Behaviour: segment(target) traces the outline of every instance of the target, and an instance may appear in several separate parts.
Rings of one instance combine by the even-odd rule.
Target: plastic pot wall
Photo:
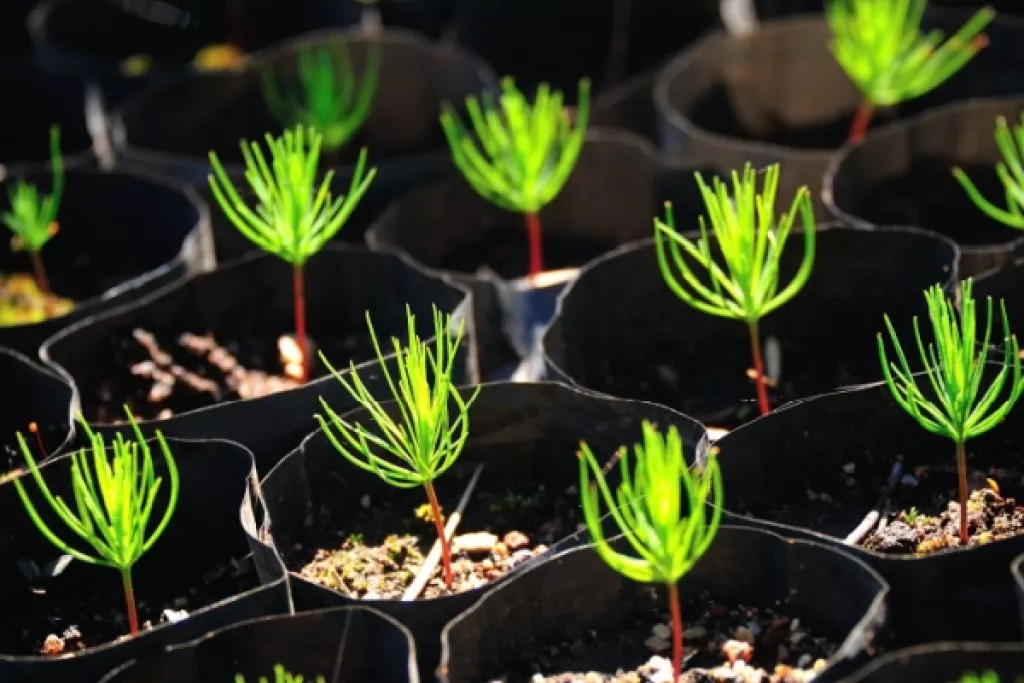
[[[848,679],[848,683],[905,683],[911,681],[934,681],[959,680],[962,675],[970,672],[980,676],[984,671],[991,671],[999,676],[999,680],[1012,682],[1018,680],[1023,669],[1021,663],[1024,659],[1024,643],[964,643],[948,642],[925,645],[901,650],[881,656]]]
[[[65,185],[58,215],[59,231],[47,244],[42,254],[52,291],[77,302],[70,314],[38,323],[0,328],[0,344],[34,356],[45,339],[76,322],[134,300],[202,269],[207,262],[209,227],[207,208],[189,190],[141,175],[120,172],[106,173],[76,166],[65,171]],[[51,191],[52,176],[46,166],[11,167],[0,189],[5,195],[19,178],[36,185],[42,193]],[[31,273],[30,262],[26,254],[0,250],[0,271]]]
[[[127,400],[140,418],[159,413],[147,401],[147,389],[128,396],[116,396],[109,404],[114,407],[100,414],[103,382],[118,372],[126,376],[120,339],[131,340],[132,330],[139,327],[154,333],[167,349],[181,332],[212,333],[222,341],[271,340],[294,331],[291,266],[273,256],[252,254],[190,279],[109,314],[84,321],[50,340],[43,350],[44,359],[76,386],[76,396],[90,422],[115,428],[114,421],[123,419],[120,404]],[[406,304],[412,309],[421,338],[433,338],[432,305],[460,320],[469,305],[464,291],[394,255],[373,253],[345,245],[330,244],[304,267],[308,333],[340,373],[346,373],[350,360],[360,365],[360,376],[374,393],[389,391],[368,340],[367,311],[386,352],[389,338],[407,339]],[[178,438],[218,437],[237,441],[254,451],[259,472],[266,472],[316,426],[312,416],[319,408],[319,396],[325,397],[336,410],[344,411],[356,402],[318,361],[306,386],[260,398],[225,402],[178,413],[169,419],[147,420],[142,426],[147,435],[155,428]],[[467,324],[460,360],[455,364],[456,381],[473,381],[473,330]],[[370,348],[365,357],[351,358],[344,348]]]
[[[886,583],[875,572],[858,559],[816,543],[790,540],[762,530],[722,525],[707,552],[678,584],[681,602],[705,591],[720,604],[771,605],[787,601],[788,614],[840,645],[827,670],[814,679],[823,682],[838,680],[866,658],[885,622]],[[635,625],[641,593],[652,587],[632,582],[610,569],[589,545],[571,549],[497,587],[449,625],[442,634],[443,656],[439,679],[443,683],[471,683],[497,679],[527,651],[571,640],[596,631],[614,637],[617,629]]]
[[[752,363],[749,330],[743,322],[712,316],[690,307],[669,288],[660,270],[652,239],[620,248],[585,267],[561,299],[559,310],[541,342],[549,378],[569,381],[593,391],[665,404],[714,426],[727,428],[756,416],[755,387],[746,374]],[[794,298],[759,322],[761,346],[772,336],[778,341],[781,361],[777,388],[768,389],[773,406],[844,386],[882,379],[875,340],[887,313],[899,332],[909,333],[911,316],[927,314],[923,291],[934,283],[949,287],[956,279],[956,247],[947,239],[919,231],[895,228],[869,231],[822,225],[817,232],[815,263],[809,280]],[[804,252],[803,234],[792,233],[783,253],[779,284],[791,282]],[[690,261],[694,273],[704,270]]]
[[[755,167],[782,163],[779,197],[787,201],[801,185],[809,185],[816,200],[831,154],[845,142],[854,113],[862,96],[827,48],[832,34],[823,17],[810,15],[770,22],[748,37],[734,38],[720,31],[689,48],[666,66],[657,78],[653,95],[659,118],[660,146],[667,151],[699,159],[728,168],[740,168],[749,160]],[[926,97],[901,104],[896,110],[877,114],[871,129],[922,110],[967,97],[996,96],[1018,92],[1022,89],[1020,40],[1024,39],[1024,24],[997,18],[989,31],[991,59],[973,63]],[[924,27],[940,27],[949,35],[969,17],[963,11],[930,9]],[[828,215],[820,201],[815,205],[819,218]]]
[[[965,549],[953,549],[920,556],[912,554],[885,554],[842,543],[876,504],[897,455],[903,455],[903,473],[914,473],[918,466],[954,466],[953,443],[926,432],[892,400],[890,391],[883,383],[821,396],[785,406],[771,415],[732,432],[717,442],[724,481],[732,483],[725,489],[727,518],[768,528],[789,536],[809,538],[843,547],[874,567],[892,585],[890,617],[896,644],[903,646],[943,640],[1019,640],[1021,628],[1010,565],[1024,550],[1024,535]],[[1024,404],[1018,403],[1003,423],[990,432],[968,442],[968,469],[985,472],[988,466],[1011,468],[1024,436],[1019,426]],[[1012,481],[1003,480],[1004,495],[1015,498]],[[855,473],[853,487],[844,479],[851,462]],[[956,500],[956,485],[953,479],[947,496],[943,500]],[[913,489],[900,487],[895,491],[909,501]],[[829,494],[833,502],[822,502],[819,493]],[[902,342],[913,344],[911,336],[900,334]],[[921,514],[937,513],[922,506]]]
[[[465,448],[457,463],[435,482],[442,509],[451,510],[478,465],[484,466],[473,495],[479,508],[470,500],[459,534],[481,529],[468,527],[472,515],[481,516],[482,495],[502,496],[509,490],[546,491],[555,498],[579,484],[577,451],[581,439],[585,439],[599,457],[608,457],[622,445],[639,441],[641,421],[650,419],[663,429],[677,425],[684,440],[686,453],[693,457],[705,437],[704,428],[691,419],[658,406],[585,394],[562,385],[551,383],[486,383],[468,413],[470,434]],[[271,520],[274,545],[279,549],[290,549],[305,535],[308,514],[325,508],[339,531],[358,512],[364,495],[376,506],[387,505],[411,511],[427,500],[421,489],[399,491],[347,462],[319,431],[310,436],[299,449],[288,455],[262,482]],[[456,596],[417,601],[377,600],[356,601],[301,577],[292,565],[290,574],[296,610],[339,605],[367,604],[393,616],[410,629],[416,641],[421,671],[433,671],[438,664],[439,633],[446,623],[502,580]],[[550,539],[549,547],[575,545],[573,520],[563,518],[561,536]],[[348,421],[372,424],[360,410],[343,417]],[[514,569],[512,575],[531,565],[545,562],[546,554]],[[570,495],[567,509],[575,512],[578,502]],[[388,403],[387,410],[397,413],[396,404]],[[494,528],[499,536],[511,530]],[[381,529],[381,535],[397,530]]]
[[[11,644],[20,632],[31,630],[40,640],[51,632],[59,633],[73,624],[43,618],[43,609],[49,617],[67,600],[90,596],[89,606],[99,613],[124,613],[124,600],[117,571],[74,561],[57,578],[29,581],[15,560],[30,560],[40,567],[61,555],[38,531],[26,513],[12,483],[0,485],[0,506],[5,522],[0,548],[4,616],[0,621],[0,678],[9,683],[94,683],[112,669],[136,657],[155,653],[167,646],[187,642],[210,631],[246,619],[286,612],[290,609],[285,573],[275,554],[261,541],[267,530],[255,521],[260,501],[252,455],[238,444],[218,440],[188,441],[168,439],[180,476],[180,496],[170,525],[132,571],[137,601],[155,606],[157,611],[171,607],[174,600],[189,597],[189,590],[204,584],[211,571],[221,571],[235,562],[248,573],[245,592],[233,593],[223,584],[209,590],[219,592],[212,604],[189,606],[189,618],[174,624],[162,624],[120,643],[107,642],[64,657],[25,656],[24,652],[12,653]],[[70,456],[62,456],[42,465],[42,472],[52,493],[71,501]],[[74,537],[47,505],[27,473],[21,479],[41,516],[60,537],[70,540]],[[166,467],[158,445],[150,441],[157,475],[166,478]],[[167,488],[162,488],[154,516],[162,513]],[[149,618],[144,610],[139,620]]]
[[[448,273],[473,291],[475,320],[483,354],[481,364],[485,377],[493,377],[508,361],[526,357],[533,351],[536,328],[548,322],[564,281],[541,292],[524,280],[528,262],[525,216],[496,207],[476,193],[462,177],[420,189],[397,201],[371,226],[366,239],[373,249],[395,249],[428,266]],[[591,129],[578,162],[560,195],[541,211],[545,271],[573,269],[622,244],[651,235],[653,216],[663,214],[665,201],[673,201],[680,226],[694,224],[704,208],[692,173],[700,169],[707,177],[712,171],[671,163],[661,158],[645,140],[621,131]]]
[[[978,209],[950,172],[953,167],[962,166],[982,193],[998,206],[1006,206],[1005,194],[994,167],[1003,159],[994,139],[997,116],[1005,116],[1010,122],[1019,122],[1024,100],[1019,98],[982,99],[950,104],[867,136],[860,144],[843,149],[832,160],[825,181],[823,199],[833,214],[856,226],[868,228],[883,224],[913,225],[942,234],[958,242],[961,248],[960,273],[964,278],[1010,262],[1024,241],[1020,231],[993,220]]]
[[[295,82],[296,56],[307,49],[326,49],[337,55],[348,46],[356,75],[362,73],[370,49],[381,50],[380,72],[373,108],[364,128],[341,150],[321,162],[335,172],[334,195],[347,193],[360,147],[368,147],[368,163],[379,171],[357,209],[336,239],[361,243],[367,224],[394,199],[420,184],[456,174],[438,119],[441,103],[448,101],[461,108],[466,98],[496,84],[495,76],[486,64],[458,48],[430,43],[415,34],[389,30],[371,38],[356,32],[322,32],[297,39],[258,56],[247,69],[232,73],[188,75],[151,88],[130,101],[114,116],[114,138],[126,165],[157,169],[198,187],[213,207],[218,258],[224,260],[256,249],[224,218],[208,190],[209,152],[214,150],[239,188],[246,188],[239,145],[241,139],[261,141],[267,132],[277,134],[286,126],[272,116],[263,100],[263,78],[270,73],[283,85]]]
[[[273,668],[279,664],[305,680],[314,681],[320,675],[333,683],[358,683],[365,680],[380,683],[420,683],[415,661],[415,646],[410,633],[395,620],[377,611],[364,607],[348,607],[307,612],[295,615],[267,617],[224,628],[190,644],[171,648],[167,651],[132,662],[109,674],[100,683],[223,683],[240,674],[248,681],[271,679]]]

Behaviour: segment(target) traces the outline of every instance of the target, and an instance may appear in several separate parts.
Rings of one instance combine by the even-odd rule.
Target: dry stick
[[[423,590],[437,566],[441,558],[441,541],[439,538],[434,544],[412,583],[406,590],[400,600],[404,601],[415,600]],[[475,488],[483,469],[483,465],[478,465],[468,484],[456,509],[450,516],[444,530],[445,539],[450,541]]]
[[[865,535],[874,527],[879,520],[883,508],[888,502],[890,497],[901,478],[903,469],[903,459],[897,459],[893,465],[888,479],[880,497],[872,509],[861,522],[843,541],[844,545],[853,546],[860,542]]]

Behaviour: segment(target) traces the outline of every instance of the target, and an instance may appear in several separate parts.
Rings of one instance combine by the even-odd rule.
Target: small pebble
[[[517,531],[510,531],[503,536],[502,541],[510,550],[515,551],[530,546],[530,540],[524,533]]]
[[[806,653],[801,655],[797,663],[797,667],[801,669],[807,669],[813,664],[813,658],[810,654]]]
[[[671,647],[671,644],[667,641],[657,637],[658,636],[652,636],[645,640],[645,644],[651,652],[659,653],[665,651]]]
[[[494,534],[487,532],[471,532],[454,537],[453,544],[460,551],[470,554],[490,553],[495,547],[498,542],[498,537]]]
[[[742,625],[736,628],[733,635],[734,639],[745,642],[752,645],[755,641],[754,633],[747,627]]]
[[[672,631],[670,627],[664,624],[659,624],[652,626],[652,634],[657,637],[661,639],[668,640],[671,636]]]
[[[842,468],[843,472],[849,475],[853,475],[856,470],[856,466],[855,462],[850,462],[845,464],[844,464]]]

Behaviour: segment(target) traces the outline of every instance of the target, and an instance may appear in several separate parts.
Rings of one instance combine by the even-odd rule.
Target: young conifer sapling
[[[388,367],[389,361],[380,346],[368,313],[367,324],[381,369],[400,414],[394,416],[375,398],[361,379],[353,362],[347,377],[337,372],[321,354],[322,360],[346,390],[368,414],[376,429],[345,421],[321,398],[324,415],[315,416],[327,439],[352,464],[379,477],[396,488],[424,487],[441,547],[444,581],[447,588],[453,587],[450,545],[445,533],[445,523],[434,485],[435,480],[454,464],[462,451],[469,434],[468,411],[480,391],[479,387],[465,400],[456,388],[452,378],[464,327],[462,322],[453,336],[450,332],[452,321],[435,307],[433,313],[434,343],[420,338],[416,330],[415,317],[407,307],[407,337],[405,349],[397,338],[391,339],[398,377],[396,381]]]
[[[776,220],[775,206],[780,170],[778,164],[765,168],[763,188],[758,193],[756,173],[748,163],[741,174],[732,173],[732,197],[726,183],[715,177],[710,188],[698,172],[696,177],[712,228],[716,250],[712,248],[704,218],[700,217],[700,237],[695,243],[677,232],[671,203],[666,203],[666,220],[655,219],[655,245],[660,270],[669,288],[687,304],[705,313],[745,322],[749,331],[758,403],[762,416],[770,411],[760,344],[759,320],[792,299],[809,279],[813,266],[815,250],[815,228],[809,189],[800,187],[789,211]],[[798,214],[803,224],[804,251],[800,266],[792,281],[780,289],[780,261]],[[707,272],[708,285],[696,274],[694,266]]]
[[[129,441],[119,433],[111,446],[112,458],[102,435],[94,433],[83,418],[79,418],[91,446],[71,454],[71,475],[74,504],[73,508],[51,492],[21,432],[17,437],[29,474],[48,505],[69,531],[87,545],[91,551],[78,549],[62,539],[41,516],[19,477],[13,483],[28,515],[44,537],[66,555],[85,563],[117,569],[121,576],[130,633],[139,633],[139,623],[132,578],[132,569],[141,557],[154,545],[168,525],[174,513],[179,493],[179,477],[176,464],[162,433],[157,431],[156,436],[167,470],[169,489],[162,516],[153,530],[149,528],[163,480],[156,473],[150,448],[131,412],[125,407],[135,438]]]
[[[597,553],[612,569],[631,580],[646,583],[659,583],[666,586],[672,622],[673,661],[674,681],[681,675],[683,656],[683,622],[677,584],[709,548],[717,532],[722,514],[723,489],[720,469],[714,454],[709,454],[703,467],[691,471],[684,458],[682,439],[676,427],[670,427],[664,437],[651,422],[642,424],[642,442],[634,446],[635,466],[631,471],[628,450],[623,446],[617,453],[621,481],[614,495],[604,477],[604,469],[584,442],[580,447],[580,491],[583,514]],[[601,499],[627,543],[637,555],[632,556],[616,551],[605,537],[602,527]],[[707,509],[709,502],[712,506],[710,520]]]
[[[305,683],[305,676],[289,673],[281,663],[274,666],[274,675],[272,683]],[[321,675],[315,678],[310,680],[309,683],[326,683],[325,677]],[[241,674],[236,674],[234,683],[246,683],[245,677]],[[265,676],[261,676],[256,683],[270,683],[272,681]]]
[[[985,374],[992,328],[993,302],[988,298],[985,330],[982,339],[978,337],[976,304],[972,294],[973,282],[969,279],[960,284],[960,312],[937,284],[924,293],[935,343],[925,345],[922,340],[917,318],[913,320],[914,333],[919,353],[933,398],[927,397],[918,384],[888,316],[885,322],[897,361],[889,361],[882,333],[878,334],[877,342],[884,378],[896,402],[927,431],[952,440],[955,445],[960,513],[959,536],[961,546],[966,546],[969,538],[967,513],[968,493],[966,455],[966,442],[993,429],[1006,417],[1024,390],[1024,379],[1017,340],[1011,332],[1004,304],[1000,300],[1003,334],[1003,365],[984,392],[980,393],[982,381]]]
[[[367,151],[362,149],[346,195],[332,198],[330,188],[335,172],[329,170],[318,187],[317,180],[323,136],[313,128],[298,126],[279,137],[265,136],[270,157],[269,164],[259,144],[242,141],[241,146],[245,167],[245,177],[257,202],[255,210],[249,208],[226,173],[215,152],[209,154],[213,173],[208,177],[212,193],[228,220],[247,238],[259,247],[292,265],[296,341],[302,354],[302,383],[308,381],[310,368],[309,345],[307,341],[303,267],[345,224],[366,192],[376,174],[376,168],[366,169]]]
[[[35,185],[22,180],[14,182],[9,192],[10,209],[0,216],[5,224],[14,234],[11,243],[12,252],[27,252],[31,260],[36,286],[43,295],[50,295],[50,287],[42,256],[42,249],[58,231],[57,217],[63,192],[64,170],[60,146],[60,128],[52,125],[50,133],[51,170],[53,178],[52,189],[49,194],[42,194]]]
[[[922,32],[920,25],[927,6],[927,0],[826,0],[825,15],[833,35],[830,47],[839,64],[862,93],[862,100],[852,124],[847,142],[858,142],[864,135],[876,110],[919,97],[937,88],[964,67],[987,43],[987,38],[980,33],[996,14],[991,7],[982,8],[955,34],[944,42],[941,31]]]
[[[377,86],[382,52],[378,49],[370,49],[362,81],[358,85],[348,46],[343,44],[338,48],[337,59],[328,47],[305,49],[297,54],[297,73],[299,88],[294,92],[288,92],[280,86],[273,74],[266,74],[263,84],[264,99],[271,113],[286,127],[298,125],[314,128],[323,136],[323,147],[329,153],[335,153],[363,126],[371,112]]]
[[[581,152],[588,122],[590,84],[586,78],[580,81],[574,126],[563,104],[564,94],[541,83],[532,104],[516,87],[512,78],[504,78],[496,105],[490,92],[484,94],[481,102],[475,96],[466,99],[467,112],[473,133],[468,130],[452,106],[446,103],[442,109],[441,123],[451,149],[453,161],[477,193],[498,207],[525,215],[529,249],[529,274],[532,279],[544,270],[540,211],[560,193],[572,172]]]
[[[1021,124],[1013,127],[1012,131],[1005,118],[1001,116],[996,120],[995,141],[1004,160],[996,164],[996,172],[1003,186],[1007,207],[1003,208],[997,206],[983,195],[961,168],[955,168],[951,171],[972,201],[981,211],[991,218],[1013,228],[1024,230],[1024,171],[1024,114],[1021,115]]]

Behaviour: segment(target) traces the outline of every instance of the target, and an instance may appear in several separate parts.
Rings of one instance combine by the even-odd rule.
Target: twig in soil
[[[417,573],[412,583],[402,595],[401,601],[411,601],[416,599],[427,585],[442,555],[442,543],[440,537],[434,544]],[[483,470],[483,465],[478,465],[467,486],[454,512],[450,515],[444,530],[445,541],[450,542],[465,510]]]
[[[857,545],[872,529],[880,520],[882,510],[886,507],[891,496],[901,478],[903,469],[903,461],[900,456],[893,464],[888,479],[878,500],[872,509],[861,522],[844,540],[844,544],[851,546]],[[884,524],[884,518],[880,521]]]

